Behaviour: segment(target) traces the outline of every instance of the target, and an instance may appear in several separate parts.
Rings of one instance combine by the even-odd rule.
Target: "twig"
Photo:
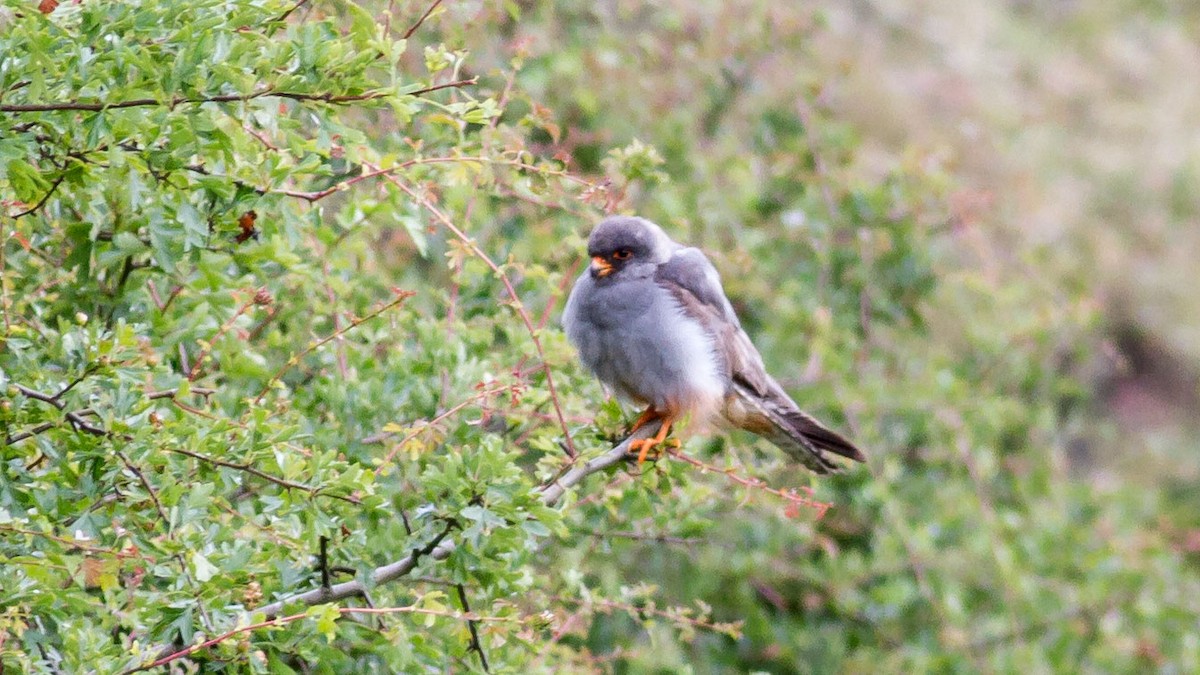
[[[486,656],[480,641],[477,626],[477,621],[469,617],[467,620],[470,637],[470,642],[469,647],[470,651],[474,651],[478,654],[482,668],[485,673],[491,673]],[[464,586],[461,582],[456,585],[457,594],[463,611],[469,616],[472,616]]]
[[[425,21],[440,4],[444,0],[435,0],[421,17],[412,25],[408,29],[403,35],[403,39],[408,39],[416,32]]]
[[[806,486],[799,488],[799,492],[795,489],[782,489],[772,488],[763,481],[755,478],[746,478],[736,473],[735,468],[722,468],[711,465],[685,454],[681,450],[671,449],[669,454],[706,472],[712,472],[722,474],[730,480],[747,488],[763,491],[782,498],[789,504],[784,514],[788,517],[798,517],[800,507],[816,509],[816,519],[821,519],[832,505],[826,502],[820,502],[814,498],[812,490]]]
[[[194,382],[200,374],[204,363],[207,359],[212,349],[213,345],[231,329],[236,320],[252,307],[261,304],[270,304],[264,301],[269,299],[264,288],[256,292],[254,296],[239,306],[228,320],[222,324],[214,335],[202,345],[200,352],[193,362],[187,374],[188,382]]]
[[[55,401],[59,400],[66,394],[92,374],[98,370],[99,365],[95,364],[91,364],[77,377],[52,396]]]
[[[353,319],[348,325],[319,340],[312,342],[303,350],[294,355],[269,378],[263,388],[254,400],[255,404],[259,404],[269,390],[282,376],[285,372],[298,363],[305,356],[331,341],[337,339],[349,331],[399,305],[417,293],[393,288],[394,299],[362,317]]]
[[[165,527],[170,527],[170,518],[165,510],[154,489],[148,481],[142,471],[121,451],[117,449],[116,454],[127,469],[134,473],[146,490],[158,513]]]
[[[278,16],[273,19],[273,22],[280,23],[286,20],[293,13],[308,3],[310,0],[299,0],[296,4],[291,7]]]
[[[679,607],[660,609],[651,605],[640,606],[608,599],[589,599],[555,596],[554,600],[563,604],[573,604],[582,609],[598,610],[603,613],[618,610],[639,618],[645,615],[656,616],[678,624],[686,624],[692,627],[720,633],[735,639],[740,638],[743,621],[729,622],[716,622],[690,616],[691,608]]]
[[[337,297],[329,281],[330,269],[327,251],[323,261],[322,268],[323,286],[331,308],[330,314],[333,327],[336,332],[342,329],[341,319],[337,310]],[[336,339],[338,372],[343,381],[347,380],[349,375],[349,368],[345,350],[345,344],[344,335]],[[313,236],[314,246],[318,245]]]
[[[538,332],[520,298],[507,274],[469,237],[453,223],[449,216],[430,201],[425,195],[421,194],[405,183],[389,175],[387,179],[415,200],[438,220],[498,276],[511,300],[514,309],[524,324],[543,367],[547,388],[566,442],[566,453],[573,459],[577,454],[555,386],[552,371],[545,355]]]
[[[82,419],[84,415],[96,414],[90,407],[65,414],[66,419],[74,426],[90,434],[99,436],[110,435],[104,429],[94,426]],[[47,403],[61,410],[65,409],[66,404],[57,398],[74,386],[74,382],[65,389],[54,395],[50,395],[19,385],[15,385],[20,392],[27,397]],[[53,422],[43,422],[22,432],[5,437],[5,445],[11,445],[49,430],[58,426]],[[177,389],[147,392],[146,397],[151,400],[166,398],[174,398],[177,394]],[[216,390],[198,387],[191,389],[192,393],[204,396],[213,394]]]
[[[455,414],[464,408],[482,399],[511,389],[512,385],[506,385],[501,387],[483,390],[436,416],[411,432],[407,435],[389,451],[375,471],[376,477],[380,474],[384,467],[388,465],[396,454],[408,443],[423,433],[433,428],[439,422]],[[362,443],[376,443],[387,439],[392,434],[386,433],[376,434],[363,439]]]
[[[594,187],[592,183],[567,172],[529,164],[518,160],[499,159],[483,156],[438,156],[413,158],[387,168],[366,165],[369,171],[353,176],[321,190],[311,191],[251,188],[261,194],[277,194],[304,200],[310,203],[315,203],[354,184],[372,178],[388,176],[407,168],[420,165],[450,163],[475,163],[508,166],[521,170],[530,171],[546,176],[561,178],[589,188]],[[188,169],[211,176],[234,179],[216,174],[208,173],[201,167],[187,167]]]
[[[613,538],[619,538],[640,541],[647,541],[661,543],[688,545],[703,543],[705,540],[702,538],[687,538],[661,534],[654,535],[635,532],[604,532],[595,530],[589,533],[590,536],[598,539]]]
[[[168,100],[149,98],[134,99],[109,103],[70,101],[50,103],[18,104],[0,104],[0,112],[18,113],[31,112],[80,111],[92,112],[139,107],[163,106],[172,108],[182,104],[246,102],[263,97],[275,97],[298,101],[306,101],[339,104],[373,100],[395,95],[390,91],[372,91],[359,94],[348,94],[289,92],[266,89],[247,94],[230,94],[200,97],[175,97]],[[414,90],[405,95],[418,96],[445,88],[455,88],[476,84],[477,77]]]
[[[322,496],[348,502],[352,504],[360,504],[361,500],[354,497],[321,492],[319,488],[316,488],[284,479],[262,471],[247,463],[236,463],[201,454],[179,447],[168,447],[163,448],[171,452],[188,456],[203,462],[244,472],[280,486],[287,489],[301,490],[313,496]]]
[[[15,220],[38,211],[49,199],[53,195],[64,180],[66,176],[66,171],[63,171],[55,180],[45,194],[40,198],[38,202],[28,209],[12,216],[12,219]]]

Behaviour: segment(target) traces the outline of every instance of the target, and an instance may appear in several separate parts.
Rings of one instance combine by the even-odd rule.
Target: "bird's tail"
[[[736,416],[725,415],[737,426],[761,435],[818,475],[839,471],[841,467],[826,454],[831,453],[860,462],[866,462],[866,456],[854,444],[805,413],[772,381],[774,391],[765,396],[760,395],[739,384],[734,384],[739,411]]]

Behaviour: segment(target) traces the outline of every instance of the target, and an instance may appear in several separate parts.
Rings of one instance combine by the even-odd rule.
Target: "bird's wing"
[[[766,437],[818,473],[826,473],[838,468],[823,455],[825,450],[859,461],[866,461],[862,452],[846,439],[803,412],[777,382],[766,371],[761,356],[743,330],[724,292],[716,269],[699,249],[682,248],[656,270],[655,280],[675,297],[686,315],[699,322],[711,336],[721,365],[732,384],[732,392],[745,403],[745,409],[735,424]]]
[[[654,280],[672,294],[686,315],[700,323],[713,339],[715,350],[727,377],[744,385],[760,395],[766,395],[771,388],[771,381],[766,371],[761,357],[742,328],[736,315],[723,290],[718,272],[701,250],[694,248],[680,248],[664,263],[658,267]]]

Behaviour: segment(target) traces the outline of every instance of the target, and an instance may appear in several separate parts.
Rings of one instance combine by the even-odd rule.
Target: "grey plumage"
[[[585,365],[619,395],[670,421],[688,413],[699,422],[716,419],[765,437],[814,472],[823,474],[839,469],[826,452],[865,462],[865,457],[853,444],[800,410],[783,389],[766,371],[761,357],[749,339],[725,295],[717,271],[701,251],[675,243],[654,223],[637,217],[611,217],[598,224],[589,238],[588,253],[594,263],[577,279],[563,313],[563,326]]]

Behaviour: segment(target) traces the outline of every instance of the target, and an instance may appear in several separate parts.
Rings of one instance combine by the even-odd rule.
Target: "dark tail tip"
[[[813,445],[816,447],[853,460],[865,463],[867,460],[865,454],[856,446],[844,437],[821,424],[810,416],[802,412],[789,416],[794,425],[794,429]]]

